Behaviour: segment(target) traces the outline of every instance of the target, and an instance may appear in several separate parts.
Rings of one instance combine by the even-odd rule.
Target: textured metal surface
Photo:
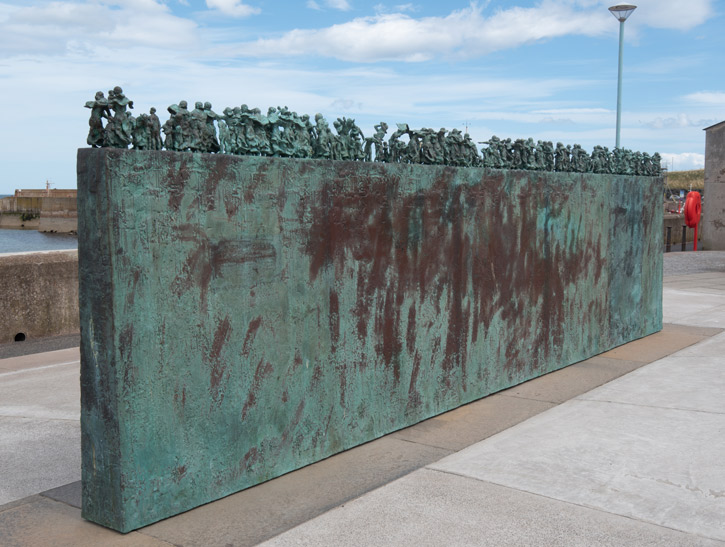
[[[86,149],[78,154],[82,348],[83,515],[89,519],[124,532],[232,493],[431,416],[661,329],[662,259],[661,179],[606,175],[549,173],[157,152]]]

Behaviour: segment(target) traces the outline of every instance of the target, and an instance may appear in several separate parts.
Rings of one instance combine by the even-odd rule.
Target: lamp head
[[[632,4],[621,3],[608,8],[618,21],[623,22],[633,13],[637,6]]]

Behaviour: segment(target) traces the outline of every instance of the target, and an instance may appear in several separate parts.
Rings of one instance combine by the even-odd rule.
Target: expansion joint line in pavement
[[[680,533],[686,534],[711,541],[719,542],[725,545],[725,543],[718,539],[668,526],[648,520],[635,518],[631,516],[607,511],[600,507],[568,501],[508,485],[503,484],[489,480],[486,480],[472,476],[447,470],[438,469],[426,466],[425,470],[459,477],[493,485],[499,487],[553,501],[560,503],[596,511],[603,514],[612,515],[630,520],[636,522],[644,523]]]
[[[0,373],[0,377],[5,377],[7,376],[44,370],[65,366],[80,364],[80,360],[76,360],[72,361],[37,367],[18,370],[5,372]]]
[[[76,418],[52,418],[32,416],[2,415],[4,414],[0,413],[0,419],[21,419],[32,420],[38,422],[53,422],[62,421],[78,423],[80,419]]]
[[[684,412],[692,412],[716,415],[724,415],[725,413],[712,411],[689,408],[684,408],[665,406],[649,405],[627,402],[585,398],[576,397],[577,398],[572,399],[578,402],[588,402],[606,404],[612,404],[626,406],[631,406],[664,410],[668,410]]]
[[[417,441],[395,436],[396,432],[392,432],[394,433],[388,434],[393,436],[397,440],[409,443],[427,447],[434,448],[450,452],[446,456],[458,451],[449,447],[448,447],[431,444]]]
[[[540,399],[518,395],[499,393],[502,396],[512,398],[525,400],[538,402],[551,404],[557,406],[558,406],[564,403],[562,402],[553,401],[545,399]]]

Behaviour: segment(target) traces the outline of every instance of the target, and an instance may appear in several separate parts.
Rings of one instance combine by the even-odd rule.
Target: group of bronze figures
[[[214,112],[211,103],[196,102],[192,111],[184,100],[168,107],[169,118],[162,126],[154,108],[149,113],[133,117],[128,110],[133,108],[133,102],[126,97],[119,86],[109,91],[107,99],[100,90],[85,106],[91,109],[90,126],[87,143],[94,147],[132,148],[143,150],[165,150],[301,158],[422,164],[572,172],[585,172],[656,176],[661,175],[661,157],[619,148],[610,151],[606,147],[596,146],[590,155],[578,144],[572,146],[533,139],[500,139],[493,135],[480,151],[469,135],[458,130],[411,129],[407,124],[400,124],[387,140],[388,125],[384,122],[375,125],[375,135],[366,138],[353,119],[339,118],[333,123],[334,134],[322,114],[316,114],[313,122],[308,115],[299,115],[285,107],[270,107],[265,115],[257,108],[249,109],[246,105],[224,109],[222,116]]]

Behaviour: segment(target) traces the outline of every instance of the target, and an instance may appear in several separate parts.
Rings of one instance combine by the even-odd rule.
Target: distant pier
[[[14,195],[0,199],[0,228],[19,229],[35,229],[42,232],[71,233],[77,233],[77,191],[73,189],[25,189],[16,191]]]

